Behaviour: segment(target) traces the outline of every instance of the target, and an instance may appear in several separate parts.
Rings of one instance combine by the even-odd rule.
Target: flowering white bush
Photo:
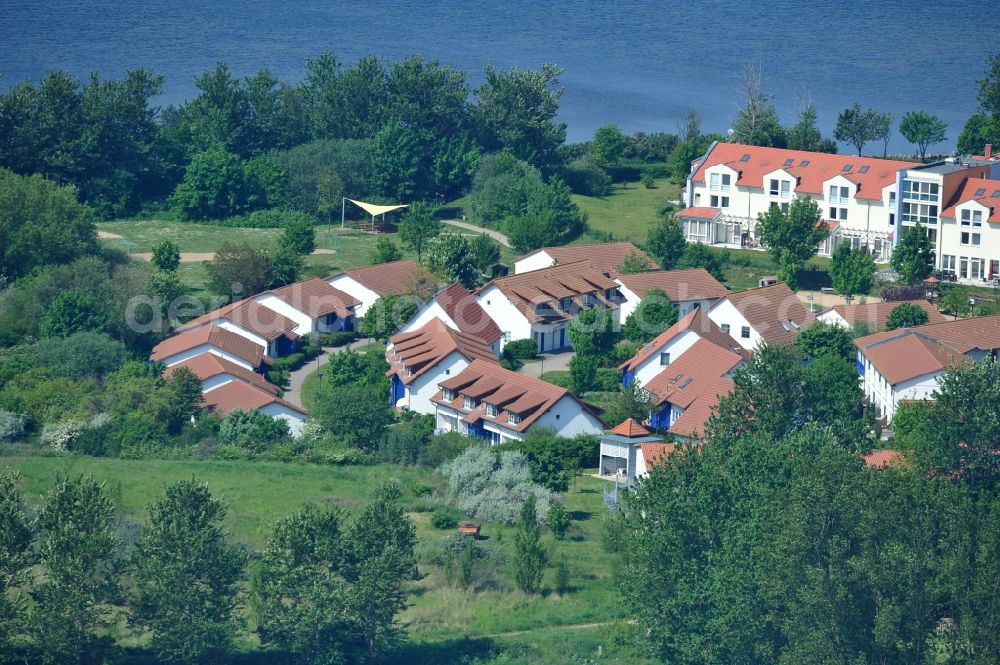
[[[7,411],[0,410],[0,443],[7,443],[19,440],[23,437],[26,429],[27,419],[24,415]]]
[[[41,437],[41,443],[56,450],[62,451],[66,451],[69,447],[81,434],[87,428],[87,424],[78,420],[69,420],[59,423],[49,423],[44,425]]]
[[[497,455],[486,446],[473,445],[456,458],[441,467],[441,473],[449,480],[448,497],[450,502],[464,512],[481,520],[511,524],[516,523],[525,500],[533,494],[536,498],[538,519],[543,522],[549,509],[559,498],[543,486],[531,482],[531,476],[527,458],[522,452],[506,451]]]

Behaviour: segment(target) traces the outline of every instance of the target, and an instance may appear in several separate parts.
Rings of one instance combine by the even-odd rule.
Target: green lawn
[[[194,223],[160,220],[123,220],[125,221],[102,222],[97,225],[98,230],[122,236],[122,239],[111,239],[105,240],[110,246],[127,250],[131,253],[151,252],[154,245],[165,239],[173,240],[180,248],[180,252],[214,252],[226,242],[247,243],[259,248],[273,244],[281,234],[280,229],[266,229],[232,228]]]
[[[629,240],[635,243],[645,243],[648,232],[660,220],[659,211],[669,202],[675,201],[679,196],[679,188],[667,179],[656,180],[656,188],[648,189],[639,183],[615,184],[612,194],[602,198],[573,195],[572,199],[588,217],[588,223],[591,229],[612,234],[618,239]],[[578,242],[592,242],[592,240],[583,239]]]
[[[411,639],[391,662],[452,663],[464,655],[482,656],[509,648],[513,662],[568,664],[594,659],[599,644],[610,657],[614,653],[606,634],[611,624],[629,616],[619,592],[621,564],[619,555],[606,553],[601,545],[604,482],[585,475],[577,479],[563,499],[573,522],[565,540],[556,542],[547,532],[543,541],[553,560],[565,559],[570,569],[570,592],[562,596],[555,594],[552,569],[547,572],[542,593],[531,597],[511,588],[507,567],[499,568],[501,579],[495,588],[476,593],[447,583],[442,567],[421,562],[422,579],[412,584],[409,608],[401,615]],[[402,485],[405,509],[412,511],[427,500],[417,498],[409,488],[416,482],[431,482],[441,488],[441,479],[427,469],[389,465],[335,467],[269,462],[157,460],[122,460],[63,455],[59,456],[0,456],[0,466],[12,466],[25,477],[24,491],[32,505],[52,486],[57,474],[89,474],[106,483],[126,519],[141,524],[147,519],[146,506],[161,495],[165,484],[194,476],[206,482],[215,495],[224,499],[229,507],[225,526],[236,540],[258,548],[264,543],[277,519],[309,503],[337,505],[350,512],[368,502],[379,482],[394,480]],[[449,537],[454,531],[431,528],[429,512],[410,512],[420,542]],[[484,540],[510,553],[515,528],[485,523],[482,533]],[[240,643],[253,650],[254,637],[246,634]],[[617,662],[647,663],[643,660],[622,659]],[[123,642],[136,645],[133,636]]]

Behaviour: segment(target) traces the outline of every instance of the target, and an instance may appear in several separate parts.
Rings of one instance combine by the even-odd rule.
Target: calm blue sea
[[[467,70],[472,84],[479,83],[483,64],[535,66],[552,61],[565,69],[561,119],[568,124],[570,140],[586,140],[596,126],[614,122],[627,131],[672,131],[689,108],[703,114],[705,130],[725,132],[738,106],[736,83],[742,62],[760,63],[779,113],[787,123],[795,117],[797,95],[808,93],[819,109],[821,128],[829,134],[838,110],[856,101],[899,116],[909,110],[924,109],[947,120],[949,145],[975,107],[975,81],[982,76],[987,56],[1000,50],[1000,13],[992,0],[985,2],[890,0],[871,2],[811,2],[807,0],[664,2],[636,0],[556,2],[550,0],[458,1],[382,0],[306,2],[179,0],[160,2],[145,0],[5,0],[0,30],[0,88],[62,68],[83,77],[96,69],[103,76],[118,76],[131,67],[147,66],[166,76],[166,92],[158,103],[178,103],[194,95],[193,77],[223,60],[242,76],[267,66],[284,80],[299,80],[305,59],[328,49],[349,63],[370,52],[391,60],[419,52]],[[889,149],[906,150],[906,142],[895,135]]]

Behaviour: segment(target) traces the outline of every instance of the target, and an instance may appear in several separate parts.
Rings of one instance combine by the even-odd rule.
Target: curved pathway
[[[494,230],[479,226],[466,222],[458,220],[442,220],[443,223],[460,228],[478,233],[485,233],[496,240],[501,244],[509,248],[511,245],[508,237],[504,234]]]
[[[355,350],[365,347],[375,340],[365,338],[340,347],[325,347],[319,356],[308,362],[298,369],[291,372],[287,388],[284,390],[283,399],[299,407],[304,407],[301,398],[301,390],[306,377],[316,371],[328,362],[332,354],[339,353],[348,348]]]

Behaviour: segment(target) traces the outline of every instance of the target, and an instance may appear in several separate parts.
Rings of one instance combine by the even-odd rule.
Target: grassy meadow
[[[508,569],[503,565],[492,573],[498,577],[489,588],[477,591],[459,588],[440,565],[421,560],[422,579],[411,584],[410,606],[401,617],[411,639],[389,662],[441,664],[459,662],[463,658],[485,658],[504,650],[518,663],[579,663],[595,658],[599,644],[608,657],[618,650],[613,633],[625,629],[628,614],[619,592],[622,566],[620,555],[606,552],[601,545],[604,482],[586,475],[577,478],[563,498],[573,523],[564,540],[557,541],[545,530],[544,542],[552,562],[564,560],[570,572],[569,589],[563,596],[556,593],[553,569],[547,571],[541,594],[530,596],[514,589]],[[12,455],[0,457],[0,466],[10,466],[22,473],[28,503],[36,506],[59,474],[88,474],[105,483],[127,521],[143,524],[147,519],[146,505],[161,495],[165,484],[194,476],[202,480],[229,506],[225,527],[235,540],[255,549],[263,546],[276,520],[308,503],[338,506],[351,513],[370,500],[377,485],[387,480],[400,483],[404,508],[417,527],[418,551],[453,534],[430,526],[430,512],[437,500],[417,497],[411,488],[422,483],[431,483],[441,492],[444,481],[428,469],[390,465],[332,467],[273,462],[105,459],[71,455],[45,456]],[[484,523],[481,541],[510,557],[515,527]],[[248,632],[240,642],[251,655],[257,646],[254,636]],[[128,646],[142,646],[135,638],[124,634],[121,641]],[[648,661],[631,658],[614,659],[618,662],[643,663]]]

